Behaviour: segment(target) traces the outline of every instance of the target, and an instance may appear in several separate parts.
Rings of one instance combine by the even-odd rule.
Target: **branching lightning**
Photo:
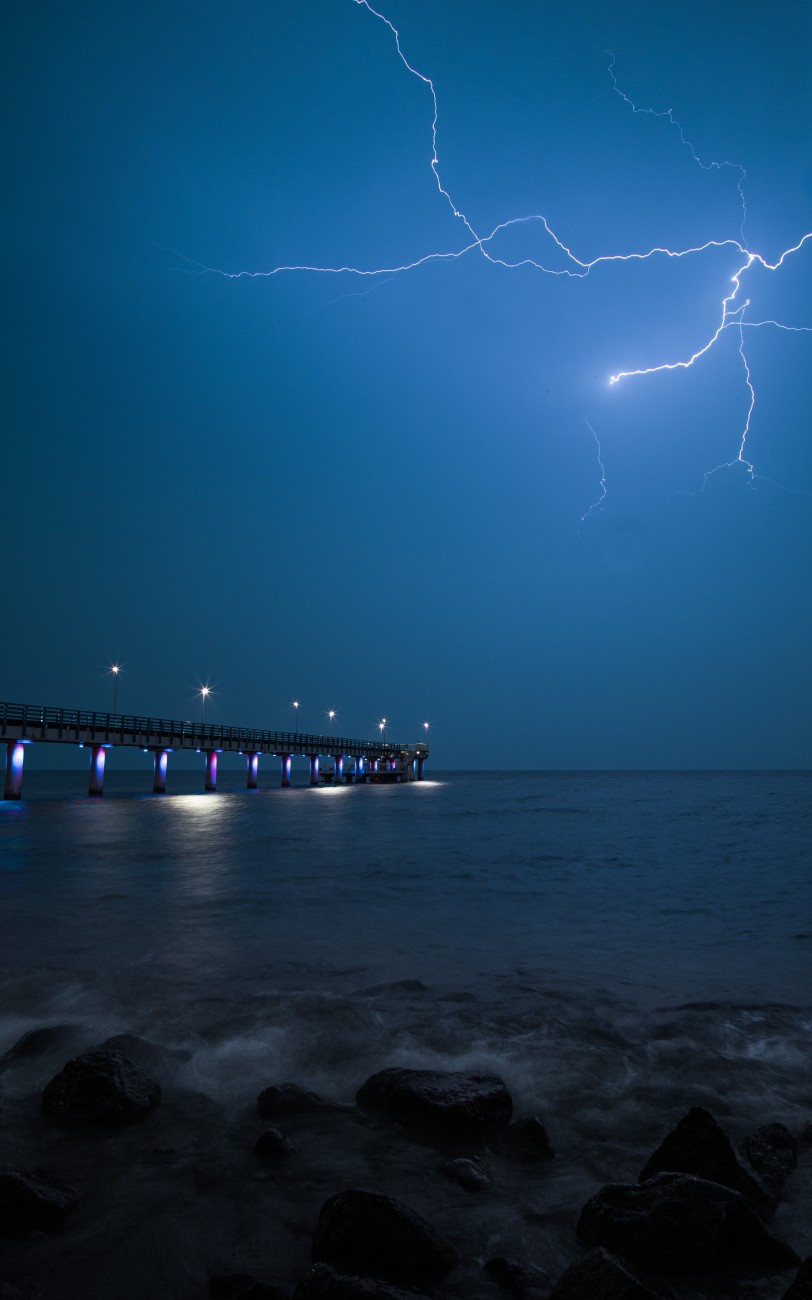
[[[352,0],[390,31],[398,57],[408,73],[428,88],[432,103],[430,166],[436,188],[466,233],[461,248],[431,251],[411,261],[391,266],[366,267],[353,265],[283,264],[264,270],[225,271],[193,262],[201,271],[215,273],[231,279],[268,278],[291,273],[311,273],[381,281],[439,262],[455,261],[476,253],[492,264],[509,269],[530,268],[546,275],[583,279],[603,266],[620,263],[699,257],[713,250],[730,249],[740,260],[720,301],[717,320],[708,333],[699,337],[692,353],[635,369],[621,369],[609,376],[608,385],[689,368],[705,358],[728,330],[735,330],[749,402],[736,456],[704,473],[703,485],[722,469],[743,465],[751,485],[757,472],[745,453],[757,396],[745,346],[745,331],[770,328],[791,333],[812,333],[812,326],[790,324],[772,319],[751,320],[746,317],[751,300],[745,296],[744,281],[753,267],[776,273],[812,239],[812,231],[806,233],[773,262],[748,248],[745,232],[747,209],[745,194],[746,169],[738,162],[706,160],[700,156],[672,111],[638,106],[620,86],[615,71],[616,55],[607,51],[612,89],[634,114],[643,114],[667,121],[696,164],[705,171],[730,170],[735,176],[741,211],[738,235],[683,248],[654,247],[630,253],[604,253],[585,261],[555,232],[545,215],[538,213],[506,219],[482,235],[443,184],[438,153],[439,104],[434,81],[406,59],[399,29],[367,0]],[[529,256],[512,261],[498,254],[497,243],[502,232],[523,225],[541,225],[557,259],[556,266]],[[582,522],[601,508],[606,496],[606,478],[600,441],[589,420],[585,421],[597,444],[601,495],[581,517]]]

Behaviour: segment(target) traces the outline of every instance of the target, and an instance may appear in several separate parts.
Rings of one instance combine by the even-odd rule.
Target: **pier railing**
[[[321,754],[339,754],[351,757],[388,757],[408,752],[417,755],[428,755],[428,745],[414,744],[242,727],[142,716],[0,702],[0,738],[57,742],[120,744],[150,748],[201,749],[300,755]]]

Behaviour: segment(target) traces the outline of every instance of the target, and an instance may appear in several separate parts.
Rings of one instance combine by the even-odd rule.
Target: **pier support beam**
[[[206,768],[205,789],[208,793],[216,791],[217,781],[217,750],[210,750],[206,752]]]
[[[310,785],[315,787],[318,783],[319,777],[319,756],[316,754],[312,754],[307,756],[309,758],[310,766]]]
[[[364,778],[365,760],[364,756],[359,756],[355,762],[355,777],[356,781],[360,781]]]
[[[247,789],[256,789],[258,785],[258,768],[259,752],[250,752],[247,757]]]
[[[6,749],[6,763],[3,799],[8,800],[21,800],[21,793],[25,746],[20,740],[12,740],[7,742]]]
[[[420,781],[424,780],[425,757],[418,756],[417,760],[417,780]]]
[[[101,797],[103,793],[106,747],[101,744],[93,744],[91,751],[90,770],[88,794],[95,797]]]
[[[281,766],[281,787],[288,788],[291,784],[291,772],[292,758],[290,754],[280,754]]]
[[[344,756],[341,754],[335,754],[333,757],[335,771],[334,780],[336,784],[342,783],[344,776]]]
[[[153,793],[160,794],[164,794],[166,789],[168,758],[169,750],[161,748],[153,751],[154,765]]]

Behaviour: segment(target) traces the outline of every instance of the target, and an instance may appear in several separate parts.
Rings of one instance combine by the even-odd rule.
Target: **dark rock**
[[[26,1031],[0,1058],[0,1072],[10,1067],[31,1059],[36,1059],[57,1048],[65,1048],[68,1043],[74,1041],[82,1032],[82,1026],[70,1024],[59,1024],[52,1026],[42,1027]]]
[[[551,1295],[549,1300],[667,1300],[669,1294],[661,1289],[654,1290],[624,1262],[603,1249],[595,1249],[584,1258],[568,1268],[559,1280]]]
[[[296,1150],[295,1144],[277,1128],[269,1128],[258,1139],[254,1147],[254,1154],[266,1161],[273,1162],[290,1157]]]
[[[370,1278],[342,1275],[327,1265],[317,1263],[302,1279],[294,1293],[293,1300],[427,1300],[412,1289],[407,1291]]]
[[[3,1168],[0,1172],[0,1233],[24,1233],[52,1228],[74,1207],[79,1198],[75,1189],[60,1180],[28,1172]]]
[[[287,1294],[278,1287],[264,1282],[256,1281],[244,1290],[238,1293],[236,1300],[288,1300]]]
[[[322,1207],[314,1237],[312,1254],[314,1261],[331,1264],[338,1272],[409,1286],[427,1283],[445,1273],[457,1259],[454,1250],[427,1221],[403,1203],[384,1195],[353,1188],[330,1198]]]
[[[332,1105],[315,1094],[291,1083],[270,1086],[260,1093],[257,1099],[257,1111],[262,1118],[272,1119],[281,1116],[311,1112],[316,1110],[333,1109]]]
[[[155,1070],[172,1063],[190,1059],[191,1052],[167,1048],[130,1033],[122,1033],[111,1037],[97,1045],[97,1050],[116,1051],[123,1054],[143,1069],[148,1070]]]
[[[772,1123],[759,1128],[745,1139],[743,1145],[745,1154],[751,1166],[761,1178],[770,1194],[776,1199],[780,1194],[786,1181],[797,1165],[798,1145],[792,1134],[782,1123]]]
[[[507,1125],[512,1113],[512,1100],[503,1081],[496,1076],[399,1068],[395,1067],[381,1071],[367,1080],[356,1095],[359,1106],[380,1112],[403,1124],[427,1124],[448,1131],[480,1132],[490,1125]]]
[[[660,1172],[680,1172],[720,1184],[740,1193],[763,1215],[773,1208],[770,1199],[764,1190],[739,1162],[728,1138],[711,1113],[701,1107],[693,1107],[679,1122],[649,1159],[639,1176],[640,1183]]]
[[[521,1264],[502,1255],[485,1262],[484,1271],[508,1291],[524,1300],[536,1300],[536,1297],[547,1297],[551,1282],[549,1275],[537,1266],[532,1264]]]
[[[808,1256],[803,1262],[794,1280],[782,1298],[782,1300],[812,1300],[812,1256]]]
[[[43,1090],[42,1113],[47,1117],[71,1124],[126,1124],[145,1117],[161,1098],[161,1087],[128,1058],[119,1052],[95,1048],[68,1062]]]
[[[492,1185],[492,1178],[487,1168],[482,1161],[476,1158],[463,1158],[452,1159],[442,1166],[441,1172],[456,1181],[467,1190],[474,1191],[481,1191],[488,1190]]]
[[[801,1141],[805,1144],[812,1144],[812,1123],[808,1123],[804,1128],[801,1134]]]
[[[504,1135],[505,1147],[512,1157],[526,1163],[544,1163],[555,1159],[555,1153],[546,1130],[537,1116],[530,1116],[509,1125]]]
[[[212,1274],[209,1279],[209,1294],[216,1300],[236,1300],[237,1296],[258,1281],[253,1275],[244,1273]]]
[[[287,1300],[286,1293],[271,1284],[260,1281],[251,1274],[250,1273],[212,1275],[209,1280],[209,1295],[217,1300]]]
[[[617,1184],[604,1187],[584,1205],[576,1230],[588,1246],[602,1246],[643,1266],[667,1273],[696,1272],[730,1260],[747,1260],[767,1271],[790,1267],[798,1258],[790,1247],[770,1234],[742,1196],[723,1185],[684,1174],[661,1173],[638,1185]]]

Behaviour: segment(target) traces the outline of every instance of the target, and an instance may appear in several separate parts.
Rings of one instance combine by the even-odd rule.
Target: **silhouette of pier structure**
[[[189,750],[205,755],[205,791],[216,791],[219,753],[236,753],[246,757],[247,789],[257,789],[260,757],[268,756],[280,760],[281,787],[290,787],[293,756],[305,756],[310,762],[310,786],[326,783],[388,783],[422,780],[429,749],[427,742],[406,744],[345,738],[170,720],[161,718],[83,711],[0,702],[0,741],[6,745],[4,800],[21,799],[25,747],[30,744],[69,745],[90,749],[89,796],[102,796],[107,750],[123,747],[140,749],[152,755],[153,794],[165,794],[170,753]],[[334,767],[320,775],[320,758],[331,757]]]

